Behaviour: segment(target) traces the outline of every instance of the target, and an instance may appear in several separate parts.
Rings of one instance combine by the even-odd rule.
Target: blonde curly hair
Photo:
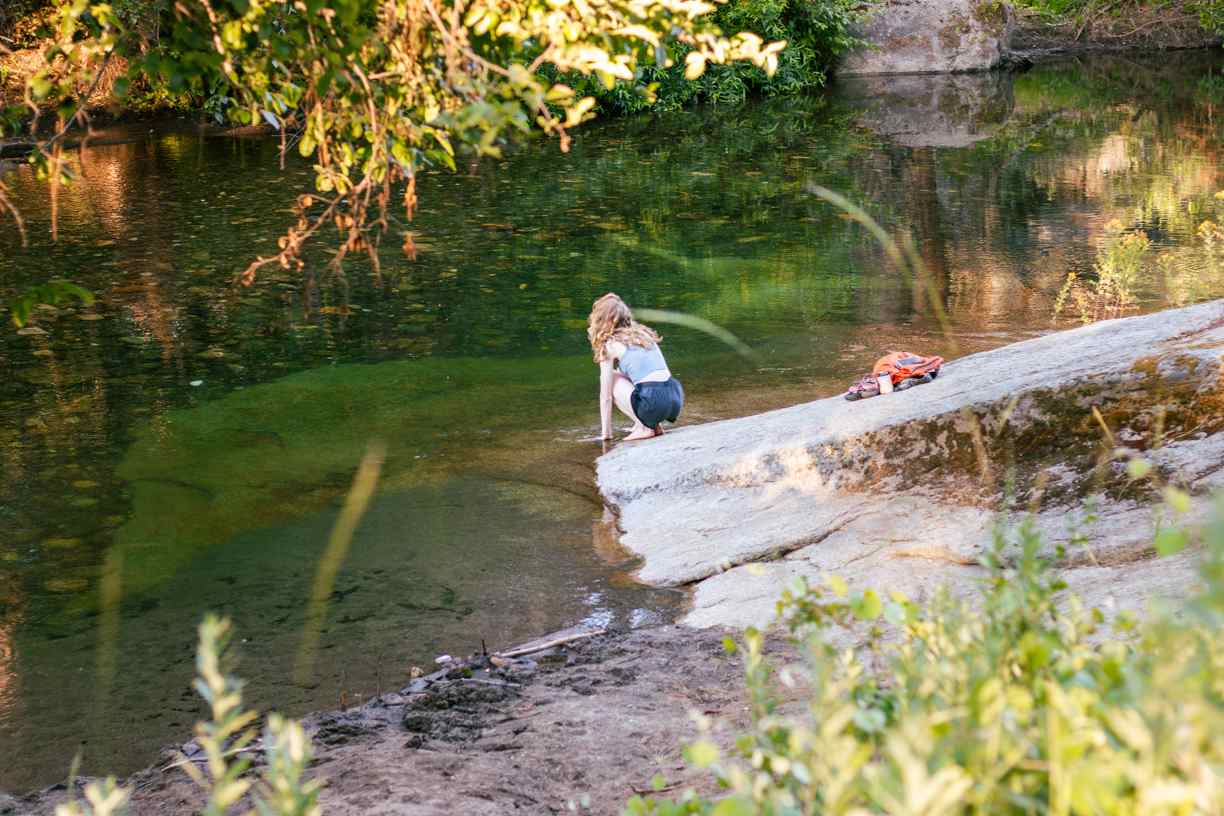
[[[661,338],[659,334],[649,327],[635,321],[628,305],[616,293],[607,293],[594,302],[588,321],[587,335],[591,345],[595,362],[603,362],[607,355],[606,346],[609,341],[616,340],[628,346],[633,345],[647,348],[660,342]]]

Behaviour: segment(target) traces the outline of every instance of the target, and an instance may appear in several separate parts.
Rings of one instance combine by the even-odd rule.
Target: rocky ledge
[[[598,460],[598,487],[618,513],[623,545],[641,557],[640,580],[658,586],[695,585],[694,604],[684,622],[693,626],[768,624],[778,595],[789,579],[833,572],[855,584],[923,596],[942,583],[965,588],[983,573],[982,559],[1000,517],[1029,515],[1050,548],[1066,547],[1065,578],[1087,601],[1117,608],[1138,606],[1150,595],[1182,595],[1194,581],[1194,551],[1157,560],[1151,542],[1163,512],[1158,483],[1177,483],[1194,497],[1186,520],[1193,524],[1207,513],[1207,496],[1224,487],[1224,300],[1161,313],[1097,323],[953,361],[928,385],[859,402],[830,398],[760,415],[680,429],[646,444],[620,446]],[[1130,448],[1152,461],[1159,480],[1133,482],[1114,449]]]
[[[1014,25],[1014,13],[1008,4],[999,0],[888,0],[873,7],[854,33],[865,43],[845,56],[838,70],[842,75],[860,75],[983,71],[1001,65],[1007,52]]]

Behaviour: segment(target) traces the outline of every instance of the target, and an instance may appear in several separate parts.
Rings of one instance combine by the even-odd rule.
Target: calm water
[[[6,172],[32,232],[24,249],[10,223],[0,224],[0,297],[47,277],[66,276],[98,293],[97,305],[40,311],[34,334],[0,330],[0,521],[0,789],[22,790],[61,779],[78,750],[86,772],[128,772],[151,761],[160,745],[186,738],[199,708],[188,688],[195,624],[206,609],[234,617],[252,704],[298,712],[356,702],[395,685],[439,654],[499,646],[579,622],[632,626],[671,618],[686,596],[638,587],[592,486],[597,383],[582,329],[590,301],[612,289],[634,304],[689,312],[725,325],[762,354],[749,363],[688,329],[662,326],[669,358],[690,396],[685,421],[708,421],[835,393],[883,352],[896,347],[951,356],[1057,328],[1052,305],[1068,271],[1089,274],[1110,222],[1145,230],[1154,244],[1135,296],[1143,310],[1224,295],[1220,249],[1195,233],[1203,220],[1224,221],[1219,161],[1224,65],[1202,54],[1147,62],[1098,60],[1041,67],[1016,77],[903,78],[881,83],[845,83],[819,99],[610,122],[581,132],[570,156],[542,143],[456,176],[432,175],[422,187],[415,263],[404,259],[389,236],[381,280],[355,262],[345,284],[324,277],[321,249],[310,265],[317,277],[266,270],[249,290],[230,283],[255,253],[272,251],[288,197],[309,179],[300,164],[278,172],[272,141],[199,136],[184,126],[116,131],[121,143],[91,148],[76,160],[80,181],[59,200],[59,242],[50,242],[47,191],[22,167]],[[372,439],[388,447],[382,483],[336,580],[313,661],[300,661],[307,601],[335,517],[361,455]],[[843,192],[918,246],[952,319],[952,340],[943,339],[929,309],[858,228],[807,191],[814,182]]]

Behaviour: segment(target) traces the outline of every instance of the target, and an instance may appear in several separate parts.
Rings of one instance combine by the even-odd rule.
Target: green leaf
[[[1150,473],[1152,469],[1152,465],[1149,461],[1136,458],[1129,461],[1127,465],[1128,476],[1134,480],[1141,479]]]
[[[22,328],[28,320],[31,308],[31,300],[27,297],[22,297],[14,300],[10,305],[11,318],[14,325],[18,328]]]
[[[12,301],[9,306],[12,321],[19,329],[27,322],[34,306],[41,304],[58,305],[75,297],[87,306],[94,302],[94,296],[90,291],[68,281],[60,280],[53,280],[31,288]]]
[[[711,816],[754,816],[758,812],[753,805],[742,798],[738,797],[729,797],[719,802],[711,812]]]
[[[1175,554],[1185,548],[1188,543],[1188,537],[1183,530],[1172,528],[1165,528],[1158,533],[1155,540],[1155,547],[1159,555],[1166,556]]]
[[[851,601],[851,610],[855,617],[865,621],[876,620],[883,611],[882,601],[874,590],[868,590]]]
[[[1166,504],[1177,513],[1182,514],[1187,513],[1191,508],[1191,500],[1189,495],[1185,492],[1173,486],[1167,486],[1164,492],[1164,496]]]
[[[884,713],[877,709],[865,709],[859,708],[853,716],[853,721],[858,728],[865,733],[872,734],[882,732],[886,724],[886,718]]]
[[[32,96],[36,101],[40,101],[46,98],[50,93],[53,87],[53,83],[48,78],[39,73],[29,80],[29,86]]]
[[[1021,652],[1024,656],[1026,664],[1032,669],[1039,669],[1049,664],[1051,653],[1050,645],[1044,637],[1035,632],[1030,631],[1021,638],[1019,645]]]
[[[884,618],[890,624],[898,626],[903,624],[907,618],[906,608],[901,604],[891,601],[884,605]]]
[[[685,747],[683,754],[687,763],[699,769],[703,769],[708,767],[719,759],[719,750],[715,745],[707,740],[699,740]]]

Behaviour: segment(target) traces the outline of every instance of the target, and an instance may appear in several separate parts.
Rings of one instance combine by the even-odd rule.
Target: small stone
[[[90,497],[76,497],[68,501],[71,506],[84,508],[94,506],[98,504],[98,499]]]
[[[192,387],[198,387],[203,385],[204,380],[193,380],[188,384]]]
[[[86,312],[76,315],[79,320],[91,322],[102,320],[103,316],[99,314],[91,312]]]
[[[16,333],[21,336],[42,336],[47,334],[47,332],[39,327],[35,326],[27,326],[18,330]]]
[[[49,349],[39,349],[32,352],[33,356],[40,357],[54,357],[54,352]]]
[[[90,490],[98,487],[99,483],[95,481],[86,479],[82,479],[71,482],[73,487],[82,490]]]

